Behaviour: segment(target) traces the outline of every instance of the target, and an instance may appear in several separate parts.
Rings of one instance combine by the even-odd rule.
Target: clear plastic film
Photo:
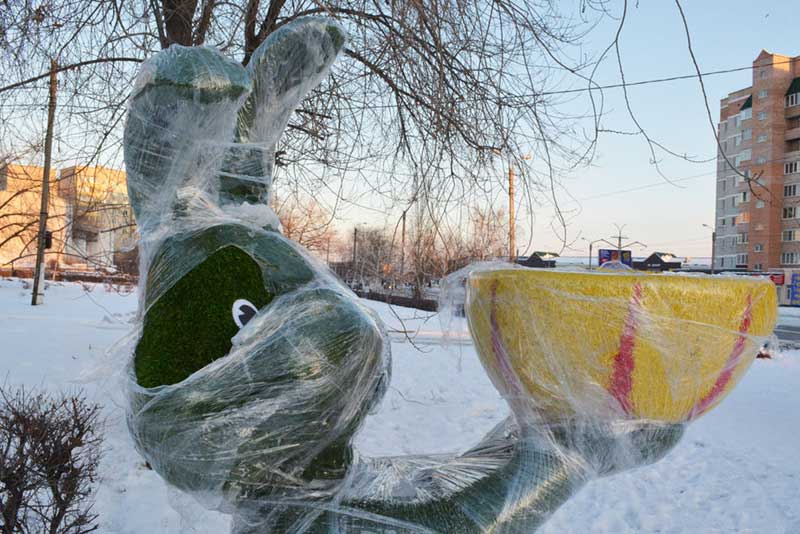
[[[711,409],[737,383],[775,323],[775,294],[768,282],[722,278],[554,272],[479,264],[452,276],[443,292],[442,315],[463,313],[485,371],[511,407],[512,415],[464,454],[367,458],[351,445],[367,414],[379,403],[390,381],[390,345],[380,320],[325,268],[283,235],[269,203],[275,148],[294,108],[323,78],[346,42],[342,29],[327,19],[301,18],[276,30],[254,53],[246,68],[210,48],[171,47],[145,62],[131,97],[125,133],[125,154],[130,195],[140,233],[140,311],[128,369],[129,426],[140,453],[165,480],[211,508],[232,514],[234,534],[277,532],[532,532],[589,479],[656,461],[676,445],[687,423]]]

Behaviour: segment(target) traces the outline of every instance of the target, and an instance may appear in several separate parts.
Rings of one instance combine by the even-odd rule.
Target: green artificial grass
[[[274,298],[265,288],[261,269],[252,257],[238,247],[228,246],[217,251],[183,277],[151,306],[145,317],[142,337],[136,349],[135,368],[138,385],[148,388],[180,382],[196,371],[228,353],[232,347],[231,339],[240,330],[233,320],[232,305],[238,299],[247,299],[259,310]]]

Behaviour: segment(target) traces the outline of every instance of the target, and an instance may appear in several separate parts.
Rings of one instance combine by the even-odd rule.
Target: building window
[[[752,137],[752,129],[750,128],[746,128],[742,133],[742,139],[745,140],[750,140]]]
[[[742,136],[740,134],[735,136],[734,137],[734,145],[735,147],[739,147],[741,144],[742,140]]]
[[[800,259],[800,254],[793,252],[785,252],[781,254],[781,263],[785,265],[792,265],[797,264]]]
[[[791,162],[785,163],[784,172],[786,175],[791,174],[795,174],[799,172],[800,172],[800,162],[796,161]]]
[[[748,202],[749,200],[749,193],[748,191],[745,191],[741,192],[741,198],[740,202]]]
[[[763,244],[755,244],[754,247],[754,252],[762,252],[763,250]]]
[[[762,264],[754,264],[753,269],[757,271],[761,271],[762,269]]]
[[[764,69],[762,69],[759,74],[761,79],[765,79],[767,76],[767,71]]]
[[[791,219],[795,217],[795,207],[784,207],[783,210],[783,219]]]
[[[764,89],[763,89],[758,92],[758,98],[761,99],[767,98],[768,94],[768,91]]]
[[[737,167],[741,165],[742,162],[750,160],[752,157],[752,149],[746,149],[738,153],[735,157],[735,164]]]
[[[792,242],[796,240],[796,230],[783,230],[782,233],[782,241],[785,242]]]
[[[745,265],[747,264],[748,256],[747,254],[737,254],[737,265]]]
[[[757,200],[755,206],[760,209],[765,207],[765,202],[762,200]]]
[[[767,134],[761,134],[757,136],[757,143],[761,143],[766,142],[768,138]]]
[[[784,188],[784,197],[792,197],[796,196],[797,192],[797,184],[793,184],[789,185],[785,185]]]
[[[760,111],[759,113],[758,111],[757,117],[759,121],[763,121],[767,119],[767,115],[765,111]]]
[[[787,107],[791,107],[799,104],[800,102],[800,93],[792,93],[794,94],[787,95],[785,101],[785,106]]]
[[[764,229],[764,225],[761,223],[756,223],[755,226],[755,230],[757,231],[761,231]]]
[[[741,121],[747,120],[752,118],[752,108],[748,108],[740,112]],[[738,122],[737,124],[737,128],[739,126]]]
[[[756,161],[758,165],[759,164],[763,164],[766,163],[767,160],[765,156],[759,156]]]
[[[749,242],[748,239],[748,232],[744,232],[742,233],[737,234],[737,244],[746,244]]]
[[[749,222],[749,213],[745,212],[740,214],[736,217],[736,223],[739,224],[744,224]]]

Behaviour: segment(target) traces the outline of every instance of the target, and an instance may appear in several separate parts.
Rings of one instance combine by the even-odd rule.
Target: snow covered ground
[[[800,533],[800,351],[787,351],[772,360],[757,360],[740,385],[716,410],[693,424],[675,450],[657,465],[592,482],[557,512],[541,531],[546,533],[627,532],[696,533],[705,532]],[[130,442],[125,425],[118,374],[124,363],[108,349],[129,330],[136,306],[136,294],[122,294],[100,285],[50,284],[42,307],[29,307],[30,294],[21,280],[0,280],[0,374],[7,385],[37,386],[54,391],[84,389],[90,398],[104,404],[107,421],[104,454],[96,504],[102,534],[226,533],[229,517],[204,510],[179,492],[168,489],[157,475],[146,468]],[[422,312],[365,301],[383,317],[391,332],[394,368],[391,387],[378,413],[368,419],[366,427],[356,440],[358,448],[368,455],[458,451],[467,448],[507,414],[507,408],[486,377],[468,338],[456,338],[445,349],[438,344],[442,334],[438,319]],[[795,310],[782,312],[781,322],[797,322]]]

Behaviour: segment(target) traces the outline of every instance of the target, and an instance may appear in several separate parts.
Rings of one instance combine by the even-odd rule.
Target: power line
[[[597,86],[563,90],[542,92],[538,94],[526,95],[527,96],[544,96],[575,93],[580,92],[629,87],[689,79],[696,79],[700,77],[712,76],[737,72],[770,66],[793,63],[791,59],[787,60],[771,62],[756,66],[752,65],[744,67],[733,68],[683,75],[652,79],[633,82],[627,82],[602,86]]]
[[[511,95],[518,98],[527,98],[568,94],[639,86],[691,79],[732,73],[772,66],[793,63],[792,59],[776,61],[759,65],[754,65],[681,75],[605,85],[594,85],[586,87],[548,91],[527,94]],[[390,109],[397,108],[396,104],[368,104],[364,103],[356,106],[360,109],[367,110]],[[7,90],[19,87],[24,87],[25,81],[15,83],[0,89]],[[462,102],[480,102],[490,99],[484,98],[461,99]]]

